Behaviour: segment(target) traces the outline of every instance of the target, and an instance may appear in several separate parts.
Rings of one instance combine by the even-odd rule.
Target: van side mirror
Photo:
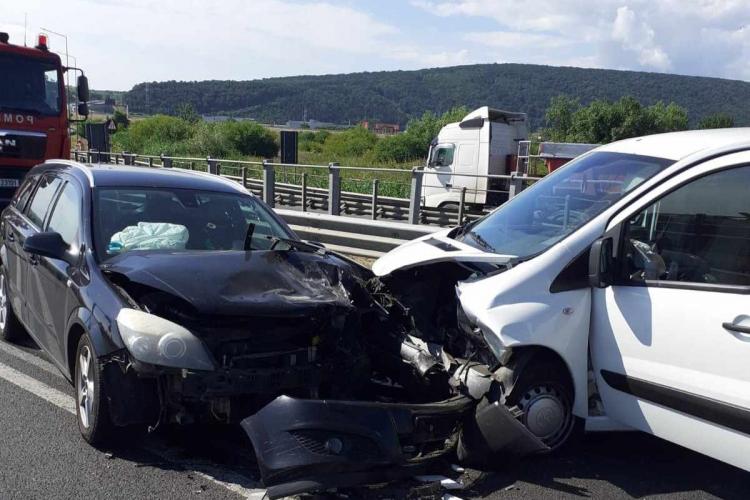
[[[597,288],[605,288],[612,284],[614,263],[613,254],[613,242],[611,237],[598,238],[592,245],[590,250],[588,279],[590,286]]]
[[[78,100],[81,101],[86,102],[90,100],[90,96],[88,80],[85,75],[79,75],[77,79],[77,90]]]
[[[77,109],[78,115],[82,116],[87,117],[89,113],[88,104],[85,102],[80,102]]]
[[[23,246],[23,250],[31,254],[47,257],[60,260],[67,260],[69,247],[64,241],[61,235],[56,232],[42,232],[31,235],[25,239]]]

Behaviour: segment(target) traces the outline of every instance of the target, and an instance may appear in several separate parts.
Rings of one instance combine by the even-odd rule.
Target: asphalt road
[[[151,435],[130,435],[116,448],[101,451],[90,447],[79,436],[74,411],[73,389],[32,343],[22,346],[0,343],[0,499],[97,498],[224,499],[247,498],[262,499],[265,493],[260,489],[249,442],[239,428],[217,427],[163,428]],[[576,447],[558,456],[537,457],[520,461],[497,461],[489,472],[469,470],[459,475],[447,466],[443,472],[462,483],[463,489],[450,492],[461,499],[565,498],[583,497],[610,498],[652,497],[667,498],[746,498],[750,496],[750,474],[649,436],[637,433],[587,435]],[[348,498],[443,498],[446,491],[434,485],[423,485],[410,481],[392,485],[347,491]]]

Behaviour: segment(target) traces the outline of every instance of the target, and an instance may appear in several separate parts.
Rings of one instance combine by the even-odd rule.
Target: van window
[[[657,281],[688,282],[708,284],[750,286],[750,199],[747,195],[747,187],[750,183],[750,167],[746,166],[713,173],[682,186],[642,211],[625,224],[624,233],[626,278],[633,282]]]
[[[441,145],[433,149],[432,156],[430,163],[431,166],[449,166],[453,164],[454,150],[455,149],[453,145]]]
[[[38,176],[30,176],[25,179],[20,187],[16,192],[11,202],[11,204],[22,212],[38,180]]]
[[[40,182],[36,191],[31,201],[28,211],[28,218],[41,229],[53,197],[62,181],[61,179],[50,175],[45,175]]]

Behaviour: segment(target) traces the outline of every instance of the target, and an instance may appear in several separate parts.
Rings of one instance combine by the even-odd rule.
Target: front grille
[[[43,159],[45,155],[47,143],[47,136],[43,133],[6,130],[0,130],[0,158],[33,159]]]

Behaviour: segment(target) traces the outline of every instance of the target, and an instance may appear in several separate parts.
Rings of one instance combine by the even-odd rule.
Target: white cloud
[[[662,48],[655,43],[655,33],[652,27],[645,21],[637,18],[636,13],[627,6],[618,7],[612,30],[612,38],[621,43],[623,48],[636,53],[640,64],[645,67],[650,67],[662,71],[671,70],[671,61]]]

